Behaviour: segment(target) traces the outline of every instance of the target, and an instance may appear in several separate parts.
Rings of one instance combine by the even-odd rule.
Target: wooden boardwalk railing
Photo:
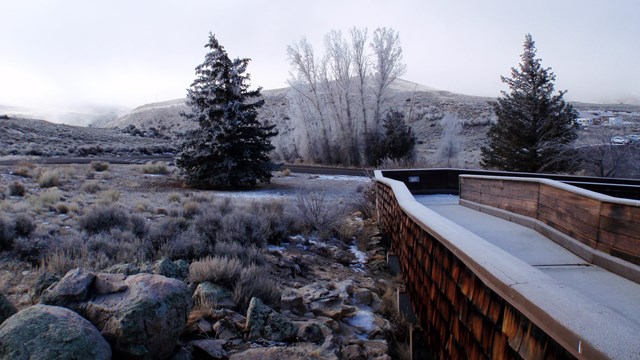
[[[398,255],[404,280],[416,314],[427,335],[426,341],[438,359],[627,359],[640,358],[640,339],[637,326],[612,311],[587,300],[572,290],[562,286],[527,264],[417,203],[403,182],[386,178],[376,170],[378,215],[382,229],[391,239],[393,252]]]
[[[592,248],[618,258],[640,265],[640,201],[616,198],[589,191],[555,181],[544,179],[462,175],[460,179],[460,199],[505,210],[535,219],[568,236]]]

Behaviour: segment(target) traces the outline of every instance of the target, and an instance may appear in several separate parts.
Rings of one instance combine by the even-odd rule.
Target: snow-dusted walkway
[[[503,219],[462,206],[458,204],[459,197],[451,195],[432,195],[430,196],[415,196],[416,200],[425,206],[527,263],[546,274],[565,286],[569,287],[640,325],[640,284],[631,281],[596,266],[592,265],[534,230]]]

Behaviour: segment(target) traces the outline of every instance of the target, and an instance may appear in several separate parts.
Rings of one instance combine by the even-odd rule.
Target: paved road
[[[15,165],[21,162],[26,161],[36,164],[87,164],[93,161],[107,161],[113,164],[143,164],[152,161],[162,161],[172,163],[176,158],[172,156],[125,156],[121,157],[43,157],[25,160],[0,160],[0,165],[10,166]],[[326,175],[369,176],[373,170],[360,168],[347,168],[324,166],[289,164],[282,164],[282,169],[288,169],[296,173],[300,173]]]

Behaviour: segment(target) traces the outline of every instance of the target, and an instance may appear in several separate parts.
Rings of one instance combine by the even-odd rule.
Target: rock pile
[[[389,359],[386,336],[391,330],[391,324],[380,315],[385,282],[372,279],[366,272],[356,271],[351,267],[356,258],[344,244],[304,244],[293,241],[267,254],[272,271],[279,279],[281,294],[279,308],[270,307],[257,297],[251,298],[246,314],[240,314],[231,288],[210,282],[188,284],[188,264],[182,261],[172,262],[166,259],[142,266],[123,264],[109,268],[107,272],[93,272],[80,268],[71,270],[62,278],[44,275],[39,278],[31,295],[41,303],[18,312],[5,298],[0,298],[0,358],[5,359],[64,359],[68,358],[117,359],[290,359],[313,358],[340,359]],[[383,250],[375,237],[367,254],[375,263]]]

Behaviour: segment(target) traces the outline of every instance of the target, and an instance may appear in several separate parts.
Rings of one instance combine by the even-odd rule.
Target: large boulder
[[[282,315],[278,313],[262,302],[259,298],[253,297],[250,302],[247,312],[246,323],[246,329],[249,333],[249,339],[252,340],[261,338],[267,340],[280,342],[294,339],[296,337],[298,330],[297,326]]]
[[[185,282],[159,275],[142,273],[126,277],[122,274],[96,274],[79,269],[68,272],[60,282],[46,291],[41,298],[42,303],[64,306],[76,311],[96,326],[111,345],[116,357],[126,359],[165,359],[171,354],[179,336],[184,329],[191,306],[191,294]]]
[[[125,279],[126,290],[98,296],[80,306],[80,313],[96,325],[111,344],[114,352],[119,358],[142,359],[165,359],[170,356],[180,335],[184,329],[191,306],[191,295],[187,286],[184,282],[158,275],[146,274],[136,274]]]
[[[111,359],[111,348],[97,329],[88,321],[76,313],[66,308],[43,305],[36,305],[19,312],[12,316],[0,325],[0,358],[5,359],[44,360],[91,359],[106,360]]]

